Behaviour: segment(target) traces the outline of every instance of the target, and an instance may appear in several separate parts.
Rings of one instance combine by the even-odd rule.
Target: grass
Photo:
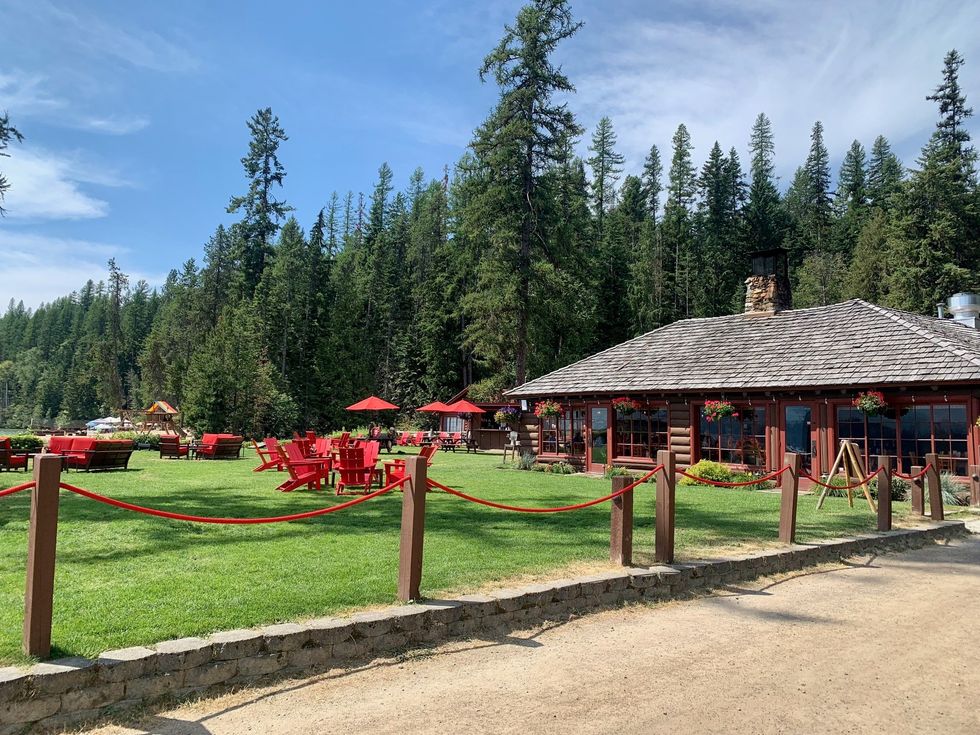
[[[295,523],[245,526],[198,525],[134,514],[64,492],[61,500],[53,639],[57,655],[95,655],[108,649],[273,622],[300,619],[393,602],[395,595],[401,494],[392,494],[332,515]],[[450,590],[470,590],[519,578],[559,576],[572,570],[608,565],[609,504],[563,514],[515,514],[478,506],[439,492],[428,495],[423,592],[433,597]],[[309,510],[338,502],[332,493],[281,493],[274,490],[284,475],[251,472],[255,457],[229,462],[162,461],[150,452],[136,452],[128,472],[69,474],[68,483],[142,505],[200,515],[266,516]],[[679,559],[775,543],[779,512],[779,494],[698,487],[677,487],[676,541]],[[430,476],[474,495],[520,505],[562,505],[609,493],[610,481],[578,475],[558,476],[500,468],[498,456],[438,453]],[[0,499],[0,664],[24,661],[20,653],[29,493]],[[813,495],[799,499],[798,537],[802,542],[874,529],[875,518],[863,502],[849,510],[844,499],[830,498],[818,513]],[[653,547],[653,484],[637,488],[634,545],[640,562]],[[25,473],[0,473],[0,489],[25,481]]]

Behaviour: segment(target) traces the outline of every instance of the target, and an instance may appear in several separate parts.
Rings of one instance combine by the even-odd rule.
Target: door
[[[813,419],[815,414],[813,405],[809,403],[788,403],[783,406],[783,452],[791,452],[799,454],[801,458],[802,473],[814,475],[814,464],[819,462],[817,457],[816,434]]]
[[[590,472],[603,472],[609,461],[609,408],[602,406],[589,406],[589,431],[587,464]]]

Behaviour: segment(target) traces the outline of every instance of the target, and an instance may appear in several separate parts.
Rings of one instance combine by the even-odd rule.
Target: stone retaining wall
[[[465,637],[483,631],[502,632],[632,601],[651,601],[682,597],[715,587],[873,551],[892,551],[915,547],[968,533],[963,523],[946,521],[911,530],[901,530],[809,545],[797,545],[751,555],[699,562],[617,570],[585,577],[396,607],[343,619],[325,618],[301,624],[291,623],[217,633],[207,638],[189,638],[107,652],[97,659],[72,658],[37,664],[30,669],[0,668],[0,735],[66,728],[160,700],[221,691],[229,686],[253,684],[279,676],[301,676],[453,637]]]

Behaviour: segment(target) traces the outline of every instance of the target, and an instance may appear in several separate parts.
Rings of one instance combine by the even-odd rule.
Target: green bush
[[[835,475],[828,480],[824,478],[824,482],[833,486],[835,489],[828,489],[827,494],[831,497],[847,497],[847,491],[842,488],[855,483],[858,479],[852,478],[849,482],[841,475]],[[911,484],[899,478],[892,478],[892,501],[904,501],[910,498]],[[869,482],[869,490],[872,498],[877,499],[878,495],[878,481],[877,477]],[[861,495],[863,491],[861,487],[853,488],[851,492]]]
[[[43,446],[43,440],[38,436],[31,434],[20,434],[9,437],[12,451],[40,451]]]
[[[160,442],[159,435],[151,432],[121,431],[112,433],[109,437],[110,439],[127,440],[133,441],[139,448],[145,448],[154,451],[158,451]]]
[[[561,461],[551,465],[550,471],[552,474],[567,475],[576,473],[576,468],[567,462]]]
[[[690,475],[717,482],[732,482],[735,475],[730,469],[719,463],[708,460],[701,460],[690,467],[687,471]],[[679,480],[681,485],[698,485],[703,483],[683,477]]]
[[[633,476],[633,473],[628,468],[619,466],[607,465],[604,471],[604,477],[608,479],[619,476]]]
[[[965,497],[961,497],[960,493],[964,493],[966,489],[964,485],[956,481],[955,476],[949,473],[942,473],[940,477],[940,482],[942,497],[942,501],[944,505],[953,506],[967,505],[968,501]]]
[[[535,472],[539,472],[546,473],[550,472],[550,465],[546,463],[534,463],[530,469]]]

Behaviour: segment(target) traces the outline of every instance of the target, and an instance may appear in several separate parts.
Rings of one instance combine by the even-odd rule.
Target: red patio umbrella
[[[375,396],[371,396],[345,408],[349,411],[370,411],[393,410],[397,410],[399,407]]]
[[[462,399],[447,406],[447,411],[464,414],[473,414],[484,413],[487,412],[474,404],[464,399]]]
[[[434,401],[415,410],[422,412],[431,412],[435,413],[448,412],[452,411],[448,405],[440,401]]]

